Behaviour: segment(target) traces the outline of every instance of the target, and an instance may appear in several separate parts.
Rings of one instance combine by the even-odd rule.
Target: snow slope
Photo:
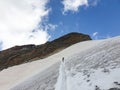
[[[82,51],[81,52],[90,48],[98,44],[99,43],[101,42],[99,41],[85,41],[87,42],[82,42],[74,45],[64,50],[59,53],[54,54],[54,55],[49,57],[45,59],[43,59],[29,63],[24,64],[16,66],[11,67],[0,72],[0,90],[9,90],[10,88],[15,86],[30,78],[30,77],[34,77],[35,74],[37,77],[37,73],[40,78],[39,74],[43,73],[44,75],[43,71],[47,72],[44,74],[49,73],[49,70],[47,69],[51,69],[49,67],[53,66],[53,67],[57,67],[56,70],[60,69],[59,68],[59,65],[56,63],[59,63],[63,56],[64,57],[66,58],[71,56],[75,53],[79,53],[78,52]],[[80,49],[82,50],[78,51],[76,47],[77,47],[79,46],[82,48]],[[75,50],[76,52],[73,51]],[[74,52],[74,53],[70,53],[73,52]],[[58,65],[53,65],[56,64]],[[41,77],[44,78],[46,77]],[[53,69],[54,72],[54,68]]]
[[[66,73],[67,81],[67,90],[120,90],[120,37],[115,37],[117,38],[114,38],[102,41],[100,44],[88,50],[81,53],[81,52],[76,54],[69,58],[68,59],[66,62],[66,69],[67,75]]]
[[[45,59],[43,59],[29,63],[24,64],[12,67],[9,68],[0,72],[0,90],[61,90],[60,87],[64,88],[64,90],[107,90],[114,87],[119,88],[120,86],[119,84],[120,82],[120,37],[116,37],[114,38],[103,40],[87,41],[75,44],[64,50],[49,57]],[[64,57],[65,58],[64,69],[59,68],[62,57]],[[61,66],[63,68],[62,63]],[[61,83],[64,82],[65,84]]]

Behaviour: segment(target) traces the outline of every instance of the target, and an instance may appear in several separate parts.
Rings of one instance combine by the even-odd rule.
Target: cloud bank
[[[5,49],[16,45],[31,44],[41,44],[46,42],[49,38],[50,37],[46,30],[44,30],[42,24],[44,21],[45,17],[47,17],[49,13],[50,9],[45,7],[48,2],[48,0],[0,0],[0,40],[2,47],[2,49]]]

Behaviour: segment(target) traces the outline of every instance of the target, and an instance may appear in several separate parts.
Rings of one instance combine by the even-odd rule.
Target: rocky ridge
[[[16,65],[18,65],[24,63],[33,61],[44,58],[53,54],[60,51],[65,48],[69,47],[69,46],[79,42],[84,41],[91,40],[91,37],[88,35],[83,34],[79,33],[72,32],[74,33],[70,33],[59,38],[54,40],[41,45],[32,45],[32,44],[30,45],[16,46],[0,52],[0,70],[2,70],[9,67]]]

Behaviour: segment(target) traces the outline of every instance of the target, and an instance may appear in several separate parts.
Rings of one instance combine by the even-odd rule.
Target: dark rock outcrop
[[[57,39],[50,42],[44,43],[46,44],[39,45],[35,46],[37,45],[30,45],[16,46],[6,50],[0,52],[0,70],[2,70],[11,66],[17,65],[28,62],[37,60],[41,58],[44,58],[48,56],[53,54],[54,53],[59,51],[69,46],[82,41],[91,40],[90,36],[88,35],[83,34],[79,33],[72,33],[65,35]]]
[[[111,88],[108,90],[120,90],[120,88]]]

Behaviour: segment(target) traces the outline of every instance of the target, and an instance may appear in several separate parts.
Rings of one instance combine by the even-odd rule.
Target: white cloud
[[[63,0],[62,3],[64,5],[64,9],[63,14],[65,14],[65,12],[72,11],[74,12],[78,12],[78,9],[82,6],[88,6],[86,7],[91,6],[96,6],[97,4],[100,0]]]
[[[92,0],[92,1],[88,3],[92,6],[97,6],[97,4],[101,1],[99,0]]]
[[[88,0],[63,0],[63,2],[62,2],[64,6],[64,12],[70,11],[74,11],[74,12],[78,11],[78,9],[79,7],[84,5],[87,6],[88,6]]]
[[[95,36],[99,33],[97,32],[95,32],[91,35],[94,36]]]
[[[93,39],[97,40],[98,39],[98,35],[99,33],[98,32],[94,32],[92,35]]]
[[[96,40],[100,39],[104,39],[111,38],[111,36],[109,34],[105,35],[101,35],[97,32],[95,32],[92,34],[92,38]]]
[[[47,30],[43,30],[43,28],[39,26],[43,21],[45,16],[46,18],[48,14],[50,9],[46,8],[46,4],[48,3],[48,0],[0,0],[0,40],[2,43],[2,49],[5,49],[15,45],[32,44],[40,44],[45,43],[49,38],[49,34],[48,36]]]

